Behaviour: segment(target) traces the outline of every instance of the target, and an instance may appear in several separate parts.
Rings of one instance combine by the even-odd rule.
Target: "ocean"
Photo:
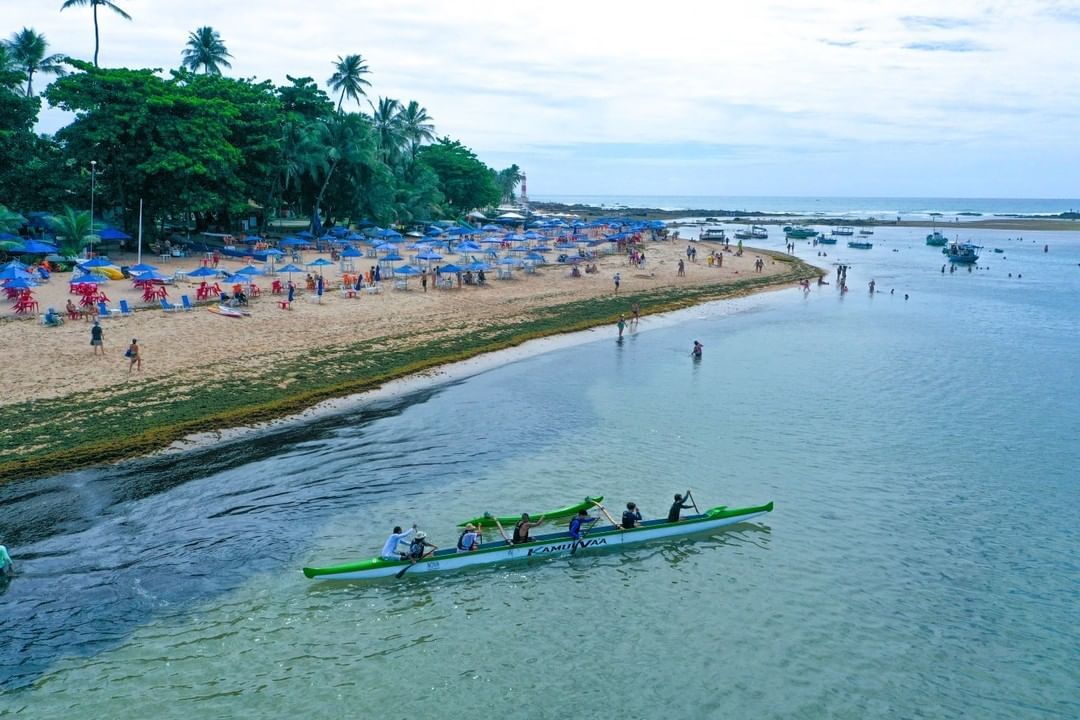
[[[1074,718],[1080,716],[1077,650],[1080,645],[1080,497],[1075,470],[1080,466],[1080,236],[1068,233],[971,230],[985,251],[977,269],[941,273],[941,250],[923,245],[924,229],[877,227],[871,251],[799,243],[796,253],[828,269],[830,286],[778,291],[694,308],[669,319],[647,317],[620,343],[613,327],[590,331],[577,343],[221,446],[0,486],[0,539],[12,549],[20,573],[0,595],[0,716],[43,718],[338,717],[417,718],[477,714],[559,719],[572,712],[679,718]],[[602,553],[374,583],[316,583],[299,569],[376,555],[392,525],[418,523],[443,547],[455,542],[454,522],[480,514],[540,510],[601,493],[613,513],[632,499],[649,518],[665,514],[673,493],[689,488],[701,506],[776,503],[766,518],[708,536]],[[836,287],[835,263],[850,265],[846,295]],[[688,358],[693,339],[706,346],[700,363]],[[774,232],[762,245],[779,250],[785,241]]]
[[[893,220],[898,216],[905,220],[932,220],[936,213],[947,219],[974,220],[1005,216],[1047,216],[1070,212],[1080,212],[1080,199],[1010,198],[907,198],[883,197],[695,196],[637,195],[567,195],[552,194],[530,196],[531,202],[554,202],[568,204],[579,204],[615,209],[628,207],[651,208],[673,211],[688,209],[719,210],[814,217]]]

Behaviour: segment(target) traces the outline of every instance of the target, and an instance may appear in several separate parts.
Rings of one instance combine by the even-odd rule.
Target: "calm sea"
[[[530,196],[533,201],[588,205],[608,208],[639,207],[669,210],[697,209],[757,212],[808,216],[893,219],[898,216],[905,220],[930,220],[934,212],[951,221],[958,216],[960,220],[986,219],[996,216],[1021,215],[1041,216],[1080,211],[1080,199],[1000,198],[906,198],[884,197],[694,196],[646,195],[553,195]]]
[[[1080,463],[1080,235],[973,232],[986,247],[981,269],[941,274],[942,255],[915,229],[885,228],[869,252],[799,245],[798,254],[824,264],[849,263],[847,296],[830,286],[778,292],[695,309],[673,324],[648,318],[620,344],[613,328],[595,331],[592,342],[532,357],[465,379],[221,448],[0,487],[0,538],[12,548],[20,573],[0,597],[0,715],[33,718],[353,717],[364,718],[500,717],[563,718],[572,713],[639,718],[1078,718]],[[542,509],[601,492],[613,510],[634,499],[648,516],[663,515],[673,493],[690,487],[700,505],[777,503],[766,519],[708,537],[453,574],[365,584],[313,583],[298,568],[373,555],[394,523],[420,522],[442,546],[454,542],[453,522],[480,513]],[[687,357],[695,338],[706,345],[701,363]]]

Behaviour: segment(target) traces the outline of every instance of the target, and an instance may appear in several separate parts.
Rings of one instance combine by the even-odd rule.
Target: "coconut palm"
[[[14,60],[10,49],[6,43],[0,42],[0,87],[10,90],[13,90],[21,84],[22,78],[22,74]]]
[[[377,105],[372,105],[373,114],[372,119],[375,130],[380,156],[385,163],[390,164],[392,159],[396,158],[406,141],[406,137],[401,122],[401,106],[398,100],[391,98],[379,98]]]
[[[415,160],[416,154],[421,144],[435,140],[435,128],[425,108],[419,105],[418,101],[412,100],[407,105],[399,107],[398,116],[398,122],[401,128],[402,132],[410,147],[411,156]]]
[[[359,104],[361,95],[367,97],[363,87],[371,85],[363,76],[370,73],[365,61],[359,53],[343,57],[339,56],[335,64],[335,72],[327,82],[333,92],[340,92],[338,112],[341,112],[344,99],[348,97]]]
[[[99,44],[99,30],[97,9],[99,5],[112,10],[117,14],[130,21],[132,17],[112,1],[108,0],[65,0],[61,8],[62,11],[71,7],[91,5],[93,12],[95,39],[94,65],[98,67]]]
[[[496,176],[496,183],[500,190],[504,202],[508,202],[514,200],[515,190],[518,184],[520,184],[524,177],[519,168],[515,163],[510,166],[498,172]]]
[[[62,254],[69,257],[78,255],[87,244],[98,238],[94,235],[95,227],[88,211],[77,211],[66,205],[62,213],[48,218],[56,231]]]
[[[0,232],[13,233],[23,226],[27,220],[21,215],[9,209],[4,205],[0,205]]]
[[[19,32],[14,33],[6,45],[11,61],[18,68],[26,75],[26,97],[33,96],[33,76],[35,72],[51,73],[57,75],[64,75],[65,71],[62,65],[64,57],[58,54],[46,55],[48,44],[44,35],[40,34],[29,28],[24,28]]]
[[[221,75],[221,67],[231,68],[231,63],[227,60],[232,56],[228,51],[218,32],[209,26],[204,26],[190,33],[187,45],[182,54],[182,65],[196,73],[201,66],[206,74]]]

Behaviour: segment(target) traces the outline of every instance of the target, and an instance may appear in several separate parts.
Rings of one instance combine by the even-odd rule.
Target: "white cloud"
[[[101,9],[102,64],[169,68],[177,63],[188,32],[207,23],[219,31],[234,56],[232,74],[284,81],[285,75],[309,75],[324,84],[335,56],[361,52],[373,70],[371,94],[419,100],[434,117],[439,131],[459,138],[496,164],[521,156],[534,192],[694,192],[821,193],[826,184],[843,194],[889,194],[921,186],[917,194],[958,193],[966,180],[996,194],[1015,193],[1026,177],[1042,188],[1060,180],[1059,195],[1073,191],[1062,146],[1074,146],[1080,95],[1073,82],[1080,69],[1080,11],[1073,2],[892,1],[705,3],[687,0],[621,5],[585,0],[521,4],[481,0],[458,2],[415,0],[288,3],[253,0],[116,1],[135,18],[131,23]],[[0,8],[14,30],[26,24],[46,34],[54,51],[89,58],[93,51],[90,9],[58,10],[60,1],[0,0]],[[934,174],[910,166],[910,157],[938,158]],[[694,172],[683,172],[697,148],[725,148],[694,163]],[[593,145],[624,151],[621,161],[585,149]],[[873,174],[862,171],[870,161],[878,165]],[[820,168],[839,175],[823,180]],[[900,178],[891,168],[914,174]]]

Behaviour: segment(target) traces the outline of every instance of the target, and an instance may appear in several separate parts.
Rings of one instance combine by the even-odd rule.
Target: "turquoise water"
[[[0,712],[20,717],[442,717],[475,713],[564,718],[569,709],[634,717],[928,717],[1030,718],[1079,716],[1078,429],[1080,425],[1080,239],[1067,234],[975,232],[987,249],[983,269],[942,274],[940,250],[922,245],[923,230],[878,229],[871,252],[799,245],[798,254],[823,263],[848,262],[850,292],[787,290],[693,310],[673,326],[648,318],[621,344],[603,330],[588,344],[554,351],[458,381],[239,444],[0,487],[0,527],[21,571],[1,596]],[[377,583],[313,583],[298,568],[375,554],[392,524],[419,521],[441,546],[453,543],[452,523],[481,512],[540,508],[602,492],[613,511],[632,498],[649,517],[664,514],[671,495],[691,486],[700,505],[777,503],[771,516],[712,536],[607,553]],[[706,345],[700,364],[687,357],[694,338]]]

